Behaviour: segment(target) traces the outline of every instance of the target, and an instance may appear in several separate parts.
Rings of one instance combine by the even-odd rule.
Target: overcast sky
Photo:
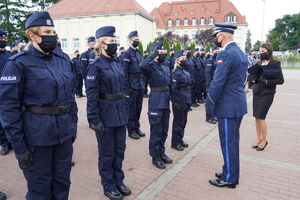
[[[253,45],[257,40],[261,40],[262,32],[263,13],[264,1],[262,0],[230,0],[236,7],[242,15],[246,15],[246,20],[248,24],[247,30],[249,28],[252,34],[251,39]],[[282,17],[286,14],[296,14],[300,13],[300,0],[265,0],[264,24],[263,33],[263,41],[265,41],[265,36],[269,30],[275,27],[275,20]],[[170,2],[167,0],[136,0],[139,4],[143,6],[150,14],[154,7],[159,7],[162,2]]]

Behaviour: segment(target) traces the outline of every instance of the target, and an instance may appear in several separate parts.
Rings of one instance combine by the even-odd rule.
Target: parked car
[[[284,56],[281,51],[273,51],[273,56],[277,56],[278,57],[283,58]]]

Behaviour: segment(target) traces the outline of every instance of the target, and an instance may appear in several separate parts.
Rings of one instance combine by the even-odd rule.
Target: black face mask
[[[16,50],[12,52],[17,53],[19,52]]]
[[[187,58],[190,58],[191,52],[187,52],[186,56],[187,54]]]
[[[211,56],[209,53],[206,57],[206,58],[210,58]]]
[[[156,60],[160,63],[164,62],[166,58],[166,54],[159,54],[158,57],[160,57]]]
[[[205,53],[201,53],[200,56],[202,59],[205,55]]]
[[[269,58],[268,54],[266,53],[268,52],[264,52],[263,54],[262,52],[260,56],[262,60],[268,60]]]
[[[186,67],[187,63],[186,60],[180,60],[179,66],[180,65],[182,67]]]
[[[43,52],[47,53],[51,52],[56,48],[57,44],[57,36],[55,35],[47,36],[49,35],[37,35],[42,39],[41,43],[37,43],[42,50]]]
[[[0,40],[0,48],[5,48],[7,45],[7,41],[5,40]]]
[[[132,46],[135,47],[137,47],[139,45],[139,41],[133,41],[133,42]]]
[[[112,56],[117,52],[118,46],[117,48],[117,43],[115,43],[107,44],[103,42],[103,43],[107,45],[107,49],[105,50],[107,54],[107,55]]]
[[[174,54],[173,52],[170,56],[173,58],[174,58]]]
[[[218,54],[219,53],[214,53],[214,57],[216,58]]]
[[[149,57],[147,56],[149,55],[144,55],[145,58]]]
[[[80,58],[80,54],[77,54],[76,57],[79,58]]]
[[[218,37],[215,37],[213,40],[213,41],[216,45],[217,47],[221,47],[221,42],[218,42]]]
[[[195,57],[197,57],[197,59],[200,55],[198,52]]]

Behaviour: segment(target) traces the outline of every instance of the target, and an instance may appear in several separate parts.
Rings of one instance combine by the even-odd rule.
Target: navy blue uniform
[[[198,97],[200,97],[200,93],[201,77],[201,72],[202,68],[201,67],[201,63],[198,57],[194,57],[190,60],[192,60],[194,64],[194,75],[195,83],[192,88],[192,104],[195,104],[197,99],[202,99]]]
[[[172,56],[169,56],[167,59],[167,60],[169,63],[169,65],[168,65],[170,69],[170,71],[171,73],[174,68],[175,61]]]
[[[139,66],[142,60],[142,56],[141,52],[130,47],[123,54],[123,63],[127,88],[128,94],[132,93],[131,94],[128,99],[129,113],[128,121],[127,126],[128,133],[138,132],[140,128],[140,123],[139,121],[142,108],[143,94],[144,86],[145,88],[142,72]]]
[[[158,157],[165,153],[165,142],[168,135],[169,120],[170,114],[169,103],[170,99],[169,95],[170,77],[170,72],[169,68],[155,61],[151,62],[156,56],[155,54],[152,54],[146,58],[140,65],[144,75],[148,78],[151,91],[149,96],[148,111],[148,115],[150,126],[150,131],[149,152],[151,157]],[[156,88],[162,89],[163,87],[166,88],[164,91],[152,91]]]
[[[81,74],[81,65],[82,67],[81,63],[80,58],[75,57],[70,61],[72,61],[76,77],[76,81],[75,94],[79,96],[82,95],[83,79],[82,75]]]
[[[89,71],[87,77],[87,116],[90,124],[96,124],[102,122],[104,126],[104,136],[100,136],[97,132],[96,134],[98,145],[99,156],[98,165],[99,173],[101,177],[101,181],[104,191],[108,191],[108,192],[116,190],[116,186],[123,186],[124,174],[122,167],[122,163],[124,159],[126,132],[126,121],[127,117],[126,108],[126,101],[123,94],[125,85],[123,67],[116,59],[107,57],[102,54],[91,63],[90,62]],[[116,93],[117,98],[111,98],[105,97]]]
[[[224,162],[222,174],[222,180],[232,183],[236,183],[239,178],[239,139],[240,135],[239,130],[242,119],[247,112],[247,108],[246,97],[244,91],[244,84],[246,79],[247,69],[247,60],[244,54],[240,49],[235,42],[229,42],[224,48],[224,50],[219,53],[217,57],[217,63],[214,78],[210,85],[210,89],[206,101],[206,108],[211,109],[213,113],[218,119],[218,125],[220,141]]]
[[[90,55],[93,51],[92,49],[88,49],[88,50],[82,53],[80,58],[81,62],[81,75],[84,81],[85,86],[86,88],[86,78],[88,71],[89,64],[90,62],[89,60],[91,55]]]
[[[1,77],[3,70],[4,67],[9,57],[10,57],[15,54],[5,50],[3,51],[0,50],[0,77]],[[10,144],[7,139],[6,135],[2,127],[1,122],[0,123],[0,145],[2,146],[6,146]]]
[[[28,184],[28,191],[25,199],[68,199],[70,180],[71,160],[73,151],[72,142],[72,137],[77,133],[77,106],[74,98],[73,87],[73,75],[71,71],[70,61],[55,53],[50,54],[46,54],[31,46],[28,51],[23,51],[11,57],[4,68],[0,83],[0,100],[1,122],[9,140],[11,143],[16,155],[24,153],[29,150],[32,154],[33,158],[32,166],[28,167],[21,164],[20,165]],[[32,109],[45,109],[61,108],[64,112],[57,114],[40,114]]]
[[[200,57],[199,56],[199,61],[201,65],[200,72],[200,85],[199,90],[200,88],[199,95],[198,97],[197,95],[197,99],[204,99],[205,101],[206,97],[206,81],[205,74],[206,64],[204,58]]]
[[[172,104],[173,116],[174,116],[172,128],[172,139],[171,141],[172,145],[180,145],[183,143],[184,131],[187,122],[188,108],[190,107],[191,101],[191,93],[190,88],[192,84],[190,73],[186,72],[182,67],[177,66],[173,71],[171,75],[172,82],[171,89],[172,87],[172,92],[174,91],[178,93],[180,96],[181,94],[183,98],[179,98],[180,100],[184,102],[176,102],[176,100],[172,98]],[[175,105],[174,107],[174,103],[176,103],[180,105],[186,104],[186,106],[181,106],[181,108],[180,112],[177,111]],[[177,95],[172,95],[172,97],[176,96]]]
[[[143,77],[144,83],[144,97],[149,97],[147,96],[148,94],[148,87],[149,83],[147,78],[145,76]],[[144,60],[149,56],[145,56],[141,59]]]

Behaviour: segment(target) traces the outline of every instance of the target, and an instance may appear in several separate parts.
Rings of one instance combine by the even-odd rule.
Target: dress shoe
[[[254,149],[258,148],[258,145],[252,145],[253,150]]]
[[[139,139],[140,137],[137,133],[133,132],[131,133],[129,133],[128,136],[134,139]]]
[[[94,125],[93,124],[89,124],[89,128],[92,129],[94,129]]]
[[[213,180],[209,180],[209,183],[215,186],[222,187],[227,186],[225,187],[232,188],[236,188],[236,183],[232,183],[223,181],[220,177],[219,179]]]
[[[216,124],[217,122],[213,119],[206,119],[206,123],[207,122],[211,124]]]
[[[264,150],[268,143],[268,141],[267,141],[263,148],[257,147],[257,149],[255,150],[259,151],[263,151]]]
[[[124,185],[122,186],[117,186],[118,191],[124,196],[129,196],[131,194],[131,190],[127,187]]]
[[[75,162],[73,161],[71,161],[71,166],[72,168],[75,164]]]
[[[116,190],[109,192],[104,191],[104,195],[108,197],[109,197],[110,200],[122,200],[123,198],[122,194],[116,189]]]
[[[179,151],[183,151],[184,150],[183,145],[182,147],[179,143],[179,145],[171,145],[171,149],[172,148]]]
[[[191,111],[194,109],[190,108],[187,110]]]
[[[7,155],[9,153],[9,149],[11,149],[10,145],[4,145],[6,146],[2,146],[1,151],[1,155]]]
[[[188,144],[183,141],[181,144],[181,146],[185,148],[189,146]]]
[[[138,137],[145,137],[145,133],[143,133],[139,128],[138,131],[135,132],[140,136]]]
[[[4,193],[0,192],[0,200],[6,200],[6,195]]]
[[[215,173],[215,176],[220,179],[221,179],[222,173]],[[239,184],[239,180],[237,180],[236,185],[238,185]]]
[[[165,154],[161,154],[161,160],[162,160],[164,164],[171,164],[173,162],[172,159],[171,159]]]
[[[163,162],[161,158],[162,157],[153,157],[152,160],[152,164],[158,168],[161,169],[165,169],[166,167]]]

